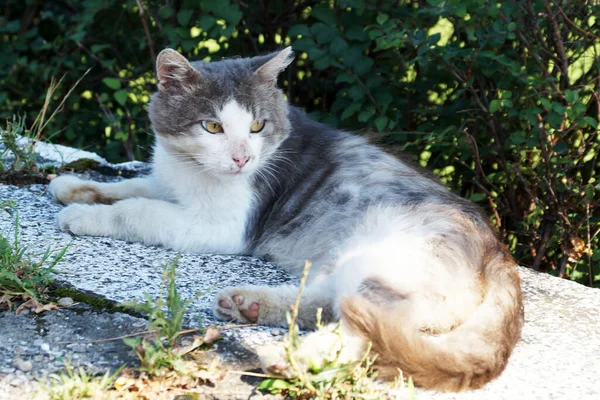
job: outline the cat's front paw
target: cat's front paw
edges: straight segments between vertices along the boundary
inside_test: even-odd
[[[80,203],[84,203],[88,204],[95,203],[108,204],[112,203],[112,200],[102,194],[100,190],[95,186],[95,182],[86,181],[72,175],[62,175],[55,178],[51,181],[48,189],[51,195],[59,202],[63,204]]]
[[[110,234],[107,224],[106,216],[102,215],[102,208],[108,206],[73,204],[63,209],[57,216],[57,224],[59,229],[71,232],[77,235],[104,236],[109,236]]]

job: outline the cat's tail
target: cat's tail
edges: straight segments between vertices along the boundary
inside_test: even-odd
[[[410,300],[394,309],[383,308],[359,296],[344,299],[341,305],[342,317],[356,333],[360,334],[372,343],[372,349],[377,355],[376,365],[382,378],[393,379],[402,371],[405,377],[411,376],[416,385],[437,390],[456,391],[479,388],[496,377],[504,370],[509,357],[521,334],[523,316],[519,276],[512,258],[504,249],[495,249],[483,270],[483,289],[485,294],[482,302],[462,324],[445,333],[434,335],[419,330],[419,326],[410,325]]]

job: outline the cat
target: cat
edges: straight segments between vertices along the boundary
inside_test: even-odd
[[[400,369],[420,387],[456,391],[480,387],[501,374],[520,336],[524,319],[519,277],[516,264],[476,205],[455,195],[416,168],[388,154],[361,138],[312,121],[299,109],[288,104],[277,84],[278,75],[292,62],[294,52],[289,48],[263,56],[191,63],[174,49],[164,49],[156,59],[158,91],[150,98],[149,115],[156,135],[151,176],[111,183],[97,183],[62,174],[51,182],[49,191],[60,203],[70,204],[57,215],[58,228],[80,235],[106,236],[153,245],[160,245],[182,252],[244,254],[274,261],[292,274],[301,275],[306,259],[312,262],[297,321],[301,328],[314,329],[319,307],[327,328],[308,334],[296,351],[301,366],[324,363],[333,348],[342,349],[341,360],[350,361],[362,358],[369,344],[378,356],[376,363],[381,378],[394,379]],[[223,288],[215,297],[214,312],[220,319],[286,327],[286,314],[297,297],[298,287],[286,285],[277,287],[253,286]],[[264,371],[285,376],[293,375],[281,345],[271,345],[258,350]]]

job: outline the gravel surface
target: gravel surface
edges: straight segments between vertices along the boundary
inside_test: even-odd
[[[27,310],[17,315],[13,312],[0,312],[0,399],[27,399],[37,387],[36,379],[41,379],[64,368],[66,363],[74,367],[85,367],[90,373],[103,373],[108,370],[113,371],[124,364],[136,365],[137,358],[121,340],[93,343],[89,341],[124,335],[144,330],[147,324],[145,320],[125,314],[94,311],[86,304],[76,303],[67,308],[36,314]]]

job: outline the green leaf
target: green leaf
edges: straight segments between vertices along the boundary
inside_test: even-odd
[[[120,89],[121,87],[121,83],[119,79],[118,78],[106,77],[108,78],[104,78],[102,81],[105,85],[114,90]]]
[[[467,8],[465,4],[458,4],[454,9],[454,14],[457,16],[461,18],[463,18],[466,16],[467,12]]]
[[[355,78],[351,75],[344,72],[341,73],[337,75],[335,83],[337,84],[342,83],[351,83],[355,81]]]
[[[103,50],[104,49],[109,48],[112,46],[108,44],[95,44],[90,47],[90,49],[93,53],[97,53]]]
[[[337,21],[336,15],[333,9],[328,7],[316,7],[312,9],[311,14],[314,18],[327,24],[331,26],[336,25]]]
[[[308,37],[304,37],[295,41],[294,41],[292,45],[294,50],[302,51],[306,52],[310,50],[311,49],[316,47],[316,45],[313,39]]]
[[[489,111],[492,113],[494,113],[502,108],[502,104],[501,100],[492,100],[490,103]]]
[[[545,108],[550,109],[552,108],[552,104],[549,99],[543,98],[539,100],[541,101],[540,102]]]
[[[384,116],[380,116],[375,119],[375,125],[378,131],[381,132],[385,129],[388,123],[388,118]]]
[[[313,63],[313,67],[318,70],[322,70],[327,68],[332,65],[331,64],[331,60],[329,56],[325,55],[323,57],[316,59]]]
[[[579,96],[578,92],[574,90],[566,89],[564,92],[565,97],[568,103],[572,103],[578,100]]]
[[[372,118],[372,117],[374,114],[374,107],[373,109],[361,111],[358,115],[358,117],[357,117],[360,122],[365,122]]]
[[[364,74],[369,71],[372,67],[374,63],[372,59],[368,57],[364,56],[361,56],[356,62],[353,67],[354,70],[357,75],[361,75]]]
[[[269,378],[264,380],[259,383],[257,387],[259,390],[263,390],[268,391],[272,393],[278,393],[291,387],[290,383],[282,379],[273,378]]]
[[[566,153],[568,148],[566,143],[561,141],[559,141],[554,145],[553,150],[557,153],[562,155]]]
[[[524,131],[518,131],[513,133],[510,137],[510,141],[515,145],[520,145],[526,142],[528,140]]]
[[[339,35],[339,31],[332,27],[323,23],[319,22],[312,25],[310,29],[318,43],[322,44],[326,44],[331,42]]]
[[[356,101],[352,103],[344,110],[344,111],[341,116],[341,120],[344,120],[348,118],[354,114],[360,109],[362,105],[362,101]]]
[[[122,89],[117,91],[113,95],[115,99],[121,106],[124,106],[126,104],[128,96],[128,91],[124,89]]]
[[[582,120],[595,129],[597,129],[598,125],[598,121],[592,117],[586,116],[587,117],[583,117]]]
[[[177,16],[177,20],[180,25],[184,26],[184,27],[188,25],[190,21],[193,14],[193,10],[189,8],[183,8],[178,12]]]
[[[369,39],[368,35],[367,35],[362,27],[357,26],[353,26],[349,28],[348,28],[345,33],[346,38],[357,41],[365,41]]]
[[[342,38],[338,37],[333,40],[330,45],[330,49],[331,55],[338,58],[342,58],[348,48],[349,47],[347,42]]]
[[[469,199],[470,200],[474,202],[479,202],[484,200],[487,199],[487,195],[483,193],[480,193],[476,192],[471,195]]]
[[[389,18],[389,17],[387,14],[383,13],[379,13],[377,17],[376,16],[376,20],[379,25],[383,25]]]
[[[305,36],[310,36],[311,34],[310,30],[307,25],[301,24],[296,24],[291,27],[288,33],[289,36],[294,37],[300,35],[304,37]]]
[[[174,13],[174,9],[168,6],[164,6],[159,8],[158,14],[161,18],[165,19],[173,15]]]
[[[199,20],[199,26],[203,31],[207,32],[211,30],[216,24],[217,20],[215,17],[207,15],[202,15]]]
[[[516,22],[512,22],[508,24],[507,28],[509,32],[511,32],[515,30],[517,26]]]

